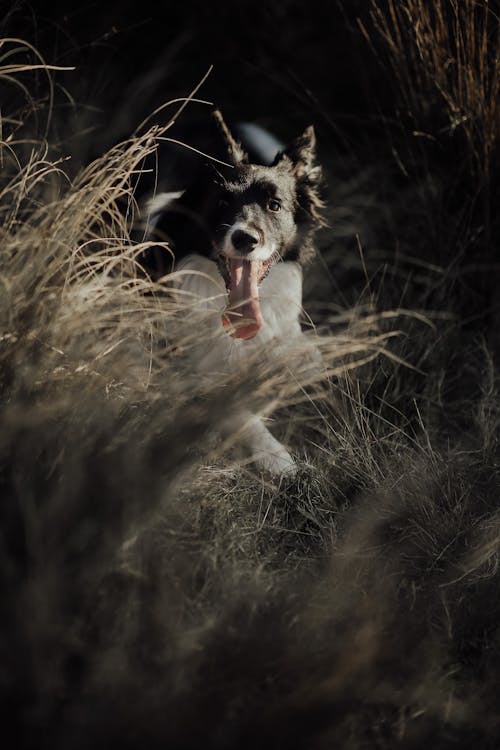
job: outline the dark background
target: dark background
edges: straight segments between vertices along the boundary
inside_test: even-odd
[[[48,63],[78,66],[76,73],[58,76],[82,104],[93,104],[102,109],[100,122],[114,138],[126,134],[138,124],[140,117],[174,96],[186,96],[213,64],[213,71],[200,93],[201,98],[212,100],[223,109],[229,119],[259,120],[279,130],[282,137],[292,137],[297,129],[314,122],[325,147],[346,148],[369,125],[374,113],[374,105],[371,54],[357,27],[358,16],[367,21],[369,6],[368,0],[296,2],[292,0],[281,2],[240,2],[188,0],[181,2],[161,2],[83,3],[75,7],[62,2],[11,4],[4,23],[7,32],[29,40],[41,51]],[[375,91],[379,106],[384,86]]]
[[[276,490],[252,479],[213,474],[184,488],[183,466],[196,466],[212,421],[225,414],[227,396],[210,406],[167,351],[158,388],[121,388],[122,373],[136,372],[136,347],[117,346],[107,307],[84,319],[76,310],[69,322],[47,278],[87,235],[89,197],[64,220],[56,195],[37,203],[6,239],[6,272],[0,309],[14,343],[0,350],[0,382],[8,419],[0,434],[0,580],[6,612],[0,648],[4,674],[0,686],[20,747],[329,748],[498,748],[499,602],[499,314],[500,178],[498,137],[486,173],[478,168],[464,125],[454,123],[436,87],[409,72],[414,108],[406,107],[401,82],[371,21],[369,1],[142,2],[109,4],[5,3],[1,33],[30,41],[49,63],[76,66],[73,72],[56,72],[48,158],[72,156],[63,166],[70,175],[132,133],[157,106],[192,90],[213,63],[214,69],[199,95],[218,104],[228,120],[256,120],[287,141],[314,122],[326,178],[329,227],[321,233],[319,261],[307,274],[306,310],[325,329],[335,332],[335,313],[347,310],[376,332],[400,332],[384,344],[385,354],[336,383],[318,404],[303,404],[282,420],[299,455],[314,462],[297,482]],[[18,115],[39,136],[49,104],[46,73],[20,72],[36,107]],[[137,554],[140,574],[106,576],[136,518],[147,524]],[[210,108],[193,103],[169,132],[195,145],[209,121]],[[0,87],[2,115],[18,112],[2,92],[25,101],[22,89]],[[94,378],[95,351],[107,350],[100,337],[108,327],[111,344],[97,366],[106,379]],[[402,46],[416,42],[412,28],[406,28]],[[368,30],[373,47],[359,30],[358,17]],[[72,339],[63,370],[59,356]],[[39,213],[48,238],[36,229]],[[481,118],[473,142],[481,143]],[[27,162],[34,143],[26,138]],[[160,508],[161,522],[148,520]]]
[[[380,308],[447,309],[475,328],[497,330],[495,248],[500,229],[496,214],[500,171],[492,161],[488,182],[475,169],[464,128],[455,127],[437,90],[413,79],[415,109],[409,109],[401,82],[391,66],[387,47],[374,25],[370,0],[327,0],[264,2],[215,0],[103,3],[87,2],[74,7],[59,0],[52,3],[6,3],[2,33],[29,40],[50,64],[75,66],[75,71],[55,73],[56,89],[51,146],[63,156],[72,153],[68,169],[76,170],[131,134],[158,107],[175,98],[187,96],[213,65],[213,70],[197,95],[221,108],[228,122],[248,120],[260,123],[287,143],[313,122],[317,132],[319,158],[325,173],[328,231],[320,237],[320,274],[310,275],[310,298],[349,305],[360,300],[366,291],[366,272]],[[203,138],[212,107],[192,103],[169,131],[170,136],[206,150]],[[174,110],[170,106],[147,122],[166,123]],[[46,75],[40,72],[40,100],[46,95]],[[412,44],[412,28],[406,28],[406,44]]]

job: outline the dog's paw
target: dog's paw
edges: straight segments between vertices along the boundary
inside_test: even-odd
[[[257,466],[260,469],[268,472],[274,476],[293,476],[297,471],[297,465],[286,448],[273,437],[269,435],[269,439],[265,440],[265,445],[259,445],[252,453],[252,460]]]

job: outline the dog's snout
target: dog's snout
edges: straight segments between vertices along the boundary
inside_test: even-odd
[[[240,252],[246,254],[251,252],[259,242],[259,238],[254,235],[242,230],[237,230],[232,233],[231,238],[232,243],[235,249]]]

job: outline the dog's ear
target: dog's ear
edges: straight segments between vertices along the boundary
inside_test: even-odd
[[[321,176],[321,169],[315,165],[316,153],[316,138],[314,126],[310,125],[304,132],[304,133],[291,143],[286,149],[284,153],[288,156],[292,163],[295,174],[299,178],[307,176],[309,179],[313,179],[317,176],[318,182]]]
[[[297,190],[299,205],[314,219],[320,224],[324,224],[321,210],[324,206],[321,196],[322,172],[321,168],[316,162],[316,139],[314,127],[311,125],[294,141],[287,147],[280,157],[289,160],[292,169],[297,179]]]
[[[248,156],[242,147],[240,143],[238,143],[231,133],[219,110],[214,110],[213,115],[214,119],[222,135],[225,142],[230,160],[235,165],[248,163]]]

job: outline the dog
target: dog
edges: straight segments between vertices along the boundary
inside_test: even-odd
[[[209,346],[197,356],[196,369],[205,375],[231,369],[260,352],[282,351],[303,338],[299,317],[302,309],[302,270],[314,256],[316,231],[323,225],[322,174],[316,158],[316,140],[313,125],[286,148],[260,127],[248,125],[240,128],[241,140],[234,136],[218,110],[213,116],[224,147],[225,165],[210,162],[185,189],[157,194],[147,205],[146,239],[160,239],[168,242],[175,255],[175,266],[165,268],[166,252],[155,253],[149,265],[157,275],[176,270],[175,291],[199,301],[209,315],[214,332],[224,334],[211,337]],[[261,418],[242,407],[227,420],[227,432],[237,432],[251,459],[258,467],[276,476],[294,474],[297,466],[289,451],[271,433]]]

